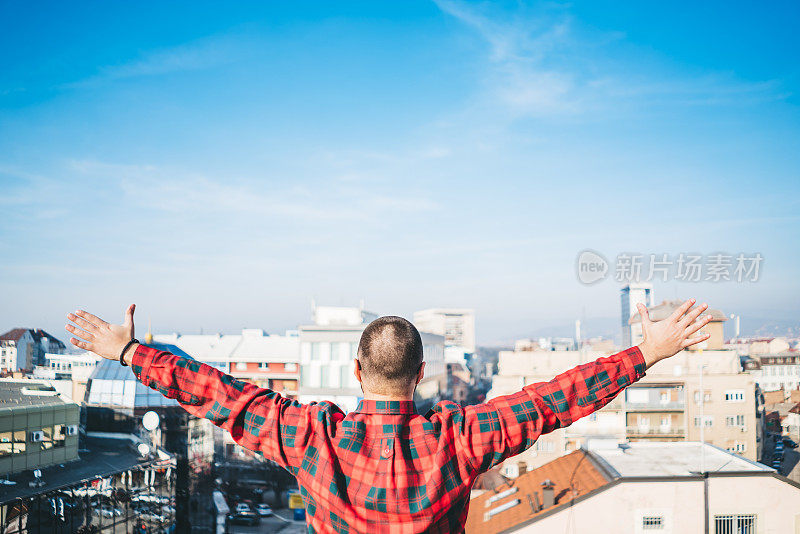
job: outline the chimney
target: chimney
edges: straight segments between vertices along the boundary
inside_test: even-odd
[[[541,483],[543,490],[543,509],[549,508],[555,505],[555,494],[554,490],[555,486],[548,478],[545,481]]]
[[[521,476],[527,473],[527,463],[524,461],[518,461],[518,470],[519,476]]]

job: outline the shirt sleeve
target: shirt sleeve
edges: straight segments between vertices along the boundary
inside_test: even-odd
[[[190,414],[208,419],[214,424],[230,433],[235,442],[248,449],[260,452],[267,458],[295,472],[313,435],[313,426],[323,408],[320,404],[305,404],[283,397],[278,393],[235,378],[205,364],[140,344],[132,357],[131,368],[138,379],[145,385],[178,402]]]
[[[518,454],[532,446],[541,435],[569,425],[573,422],[600,409],[614,399],[620,391],[645,375],[646,365],[642,354],[638,347],[632,347],[616,354],[576,367],[557,376],[552,381],[529,384],[516,393],[495,398],[485,403],[463,408],[462,432],[458,439],[457,447],[474,469],[480,472],[486,471],[507,458]]]

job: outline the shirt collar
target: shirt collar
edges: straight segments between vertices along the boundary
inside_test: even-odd
[[[417,414],[416,407],[413,400],[398,400],[384,401],[361,399],[355,411],[356,412],[371,414]]]

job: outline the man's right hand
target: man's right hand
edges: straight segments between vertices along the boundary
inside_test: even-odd
[[[642,321],[643,341],[638,346],[642,353],[648,368],[656,362],[670,357],[688,347],[706,340],[711,336],[707,333],[692,336],[712,320],[712,315],[707,315],[698,320],[698,317],[709,307],[705,303],[691,310],[696,299],[690,299],[685,302],[666,319],[654,322],[650,320],[647,308],[642,304],[637,305]]]

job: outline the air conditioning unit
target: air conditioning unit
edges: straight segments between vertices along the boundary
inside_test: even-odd
[[[69,436],[73,436],[78,435],[78,425],[67,425],[66,428],[66,435]]]
[[[39,442],[43,441],[44,437],[44,435],[42,431],[31,431],[29,437],[29,441],[32,442]]]

